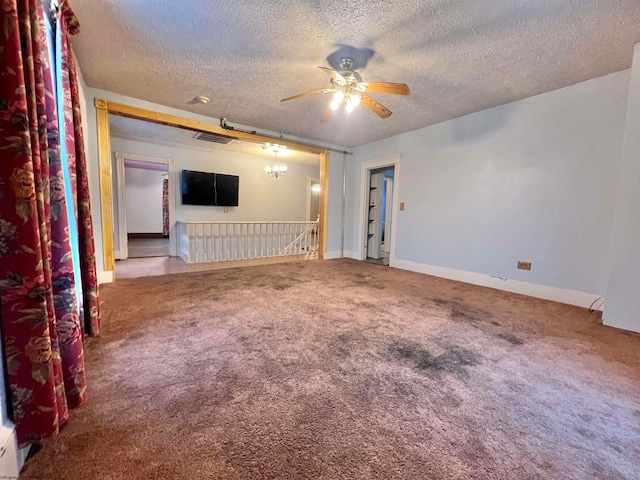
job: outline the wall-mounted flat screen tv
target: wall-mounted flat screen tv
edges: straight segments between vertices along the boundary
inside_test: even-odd
[[[238,206],[239,176],[214,173],[182,170],[182,204],[187,205],[226,206]]]

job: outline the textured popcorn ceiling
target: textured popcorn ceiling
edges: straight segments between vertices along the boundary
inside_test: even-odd
[[[82,32],[73,42],[86,82],[91,86],[218,118],[226,115],[227,121],[352,147],[630,67],[633,43],[640,40],[640,0],[439,0],[394,2],[386,0],[213,1],[191,0],[170,1],[146,0],[75,0],[71,1],[81,23]],[[408,97],[379,94],[372,95],[395,113],[384,121],[360,105],[350,116],[343,112],[324,125],[318,121],[329,99],[325,94],[282,104],[280,98],[328,86],[328,77],[317,68],[342,45],[371,49],[374,53],[361,73],[366,81],[407,82],[413,93]],[[213,99],[207,106],[187,103],[199,94]]]
[[[265,149],[259,144],[235,140],[225,145],[198,140],[193,137],[197,132],[124,117],[110,115],[110,130],[112,136],[130,139],[197,147],[222,151],[264,157],[272,160],[276,159],[272,150]],[[319,166],[319,155],[288,149],[283,149],[278,152],[278,163],[295,163],[315,166]]]

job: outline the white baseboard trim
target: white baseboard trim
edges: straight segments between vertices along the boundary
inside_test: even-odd
[[[504,279],[483,274],[436,266],[409,261],[390,258],[390,266],[396,268],[477,285],[548,300],[588,308],[592,308],[602,311],[604,300],[596,301],[603,296],[600,295],[565,289],[509,279]]]
[[[359,253],[356,251],[351,251],[345,250],[344,253],[344,258],[349,258],[357,260],[361,260]]]
[[[98,285],[105,283],[112,283],[114,280],[114,272],[112,271],[99,271],[97,274]]]
[[[0,425],[0,449],[2,452],[2,456],[0,456],[0,472],[3,476],[1,478],[18,478],[20,472],[23,466],[29,451],[30,446],[20,449],[18,447],[17,438],[15,428],[11,423],[4,425]]]
[[[328,260],[342,258],[342,252],[340,251],[326,251],[328,252],[324,252],[323,257],[324,260]]]
[[[120,260],[121,258],[120,250],[114,250],[114,257],[116,260]]]

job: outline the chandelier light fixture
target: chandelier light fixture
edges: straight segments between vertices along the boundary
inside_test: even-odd
[[[265,172],[271,177],[277,178],[284,177],[288,169],[287,165],[278,165],[277,162],[278,152],[278,148],[287,148],[276,145],[263,146],[264,149],[273,148],[274,158],[274,165],[265,167]]]

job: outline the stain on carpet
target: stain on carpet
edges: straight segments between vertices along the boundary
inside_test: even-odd
[[[136,332],[135,332],[127,336],[126,341],[133,341],[138,340],[146,336],[146,332],[140,331]]]
[[[524,345],[525,343],[522,339],[513,334],[509,333],[499,333],[497,336],[513,345],[518,346]]]
[[[376,279],[368,275],[357,274],[353,277],[355,277],[354,283],[358,286],[364,286],[374,288],[379,290],[383,290],[387,288],[384,282],[379,279]]]
[[[576,432],[583,437],[589,439],[594,439],[596,438],[596,434],[592,431],[586,429],[580,428],[576,428]]]
[[[475,325],[479,323],[491,323],[493,317],[492,313],[485,310],[474,307],[461,300],[455,299],[450,299],[434,298],[429,300],[437,306],[447,309],[449,313],[449,318],[454,321],[459,322],[463,322]]]
[[[488,312],[463,305],[459,304],[453,306],[450,313],[450,317],[453,321],[470,323],[487,322],[490,317],[491,319],[491,314]]]
[[[480,364],[481,360],[478,354],[472,351],[459,346],[451,345],[444,347],[444,351],[437,356],[425,348],[415,343],[403,341],[401,341],[390,346],[390,350],[395,357],[405,362],[409,362],[415,369],[420,371],[439,372],[455,374],[462,376],[468,375],[468,367],[474,366]]]
[[[366,340],[361,332],[350,331],[348,332],[343,332],[328,339],[328,350],[334,353],[339,358],[344,359],[350,357],[353,352],[361,351],[366,345]]]
[[[425,299],[439,307],[447,307],[453,305],[457,305],[457,302],[453,300],[449,299],[436,298],[432,298],[429,297]]]
[[[372,310],[376,310],[380,308],[378,304],[376,303],[370,302],[366,302],[356,301],[354,302],[356,307],[360,307]]]

